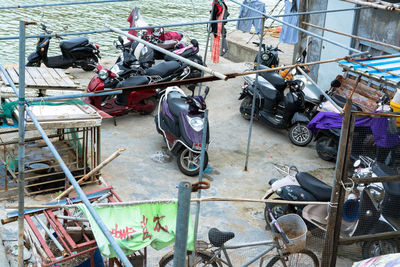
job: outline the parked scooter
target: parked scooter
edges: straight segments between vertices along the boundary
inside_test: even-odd
[[[305,108],[304,103],[304,94],[302,91],[305,84],[298,80],[291,81],[283,79],[277,72],[266,72],[258,78],[258,88],[254,82],[254,75],[248,75],[244,77],[245,81],[242,92],[239,98],[242,102],[240,108],[240,112],[245,119],[250,119],[251,115],[253,97],[256,96],[255,103],[254,117],[269,126],[275,128],[284,129],[288,129],[289,138],[292,143],[299,146],[306,146],[312,139],[312,132],[306,127],[310,120],[307,114],[304,113]],[[285,96],[284,91],[287,87],[290,90]],[[267,69],[267,67],[261,65],[259,69]]]
[[[99,74],[93,77],[88,86],[88,92],[97,92],[112,88],[122,88],[148,84],[149,83],[168,81],[175,79],[183,79],[190,74],[190,68],[184,64],[174,61],[164,62],[147,69],[142,69],[138,76],[130,76],[130,69],[120,62],[114,66],[118,66],[118,73],[113,66],[113,72],[102,65],[97,65],[96,72]],[[135,91],[125,90],[124,93],[114,96],[105,97],[99,96],[95,96],[89,97],[90,104],[112,116],[116,116],[126,114],[130,112],[138,112],[142,114],[151,114],[156,107],[157,103],[158,89],[150,89],[148,90],[141,90]],[[129,57],[124,57],[124,63]],[[121,74],[128,73],[124,76],[120,76]]]
[[[50,43],[51,37],[40,37],[36,47],[36,51],[32,53],[28,56],[28,61],[27,66],[40,67],[42,61],[46,67],[55,68],[60,68],[65,69],[71,67],[77,68],[79,67],[86,71],[94,70],[100,56],[99,47],[91,42],[85,37],[78,37],[67,40],[60,43],[60,48],[63,55],[48,57],[48,50]],[[41,24],[42,29],[46,34],[50,34],[53,32],[48,30],[45,24]],[[56,35],[56,38],[62,39],[62,37]]]
[[[381,216],[382,211],[376,202],[382,201],[386,188],[386,186],[384,191],[381,183],[374,183],[366,185],[360,185],[353,189],[352,193],[348,195],[348,199],[344,205],[342,225],[340,233],[341,237],[347,237],[386,232],[397,230]],[[267,192],[263,199],[270,199],[274,193],[278,195],[279,199],[294,201],[306,201],[310,202],[317,201],[330,201],[332,191],[332,187],[326,184],[308,173],[302,172],[298,172],[296,167],[291,166],[286,173],[285,177],[281,179],[274,178],[269,181],[271,187]],[[327,226],[328,212],[329,208],[328,205],[315,205],[311,204],[305,205],[267,203],[265,208],[264,215],[267,225],[270,221],[267,210],[270,209],[275,218],[290,213],[294,213],[298,214],[304,218],[310,230],[317,228],[325,231]],[[363,258],[368,258],[384,254],[395,253],[399,251],[398,245],[395,239],[388,239],[377,242],[373,241],[362,242],[362,252]],[[389,170],[387,166],[369,160],[370,165],[360,168],[360,162],[356,162],[353,178],[355,182],[357,177],[381,176],[386,176],[393,175],[393,171]],[[397,219],[400,218],[400,214],[394,211],[390,211],[391,214],[395,213]],[[396,204],[387,199],[388,206]],[[396,188],[400,188],[400,183],[396,182],[398,184]],[[398,196],[400,195],[398,192],[393,192]],[[399,196],[395,199],[399,201]]]
[[[177,156],[177,163],[181,172],[189,176],[194,176],[198,174],[200,170],[200,155],[201,155],[203,128],[207,126],[206,149],[208,148],[209,140],[209,129],[208,120],[204,122],[204,111],[206,107],[205,99],[209,91],[209,87],[206,87],[204,96],[194,96],[195,85],[187,87],[192,91],[192,96],[187,96],[179,87],[168,87],[159,102],[158,113],[155,118],[157,132],[163,136],[168,148],[173,154]],[[208,165],[208,154],[206,150],[205,155],[203,169]]]

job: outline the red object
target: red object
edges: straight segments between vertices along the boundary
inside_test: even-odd
[[[89,97],[89,103],[99,110],[113,117],[114,116],[126,114],[130,112],[135,112],[148,113],[152,112],[155,108],[155,100],[153,104],[153,102],[147,103],[150,98],[155,98],[156,94],[156,89],[149,90],[132,91],[128,93],[125,105],[119,104],[117,100],[117,96],[115,96],[110,99],[103,101],[104,96],[95,96]],[[87,91],[90,92],[97,92],[104,91],[104,81],[96,75],[90,80]],[[99,65],[97,67],[98,70],[105,70],[108,72],[110,77],[115,77],[115,74],[106,68]],[[126,93],[123,95],[126,96]]]
[[[212,48],[211,59],[213,63],[219,63],[220,49],[220,44],[222,29],[223,23],[221,22],[219,23],[217,23],[217,33],[215,37],[214,36],[214,40]],[[222,20],[224,12],[223,12],[225,8],[224,5],[219,5],[218,4],[217,9],[218,7],[217,20]]]
[[[174,32],[166,32],[162,34],[160,38],[162,41],[169,40],[176,40],[180,41],[182,39],[182,35],[178,32],[172,31]]]
[[[56,214],[60,210],[49,208],[42,211],[47,221],[58,236],[58,238],[66,252],[65,256],[62,258],[56,257],[50,248],[44,237],[44,233],[39,230],[32,218],[31,214],[25,214],[24,218],[28,226],[39,242],[41,247],[45,253],[47,257],[43,259],[42,266],[54,266],[54,265],[80,256],[87,253],[91,253],[92,265],[93,266],[93,259],[92,255],[95,250],[98,249],[95,239],[91,239],[83,230],[82,235],[82,240],[78,242],[75,242],[69,233],[68,235],[67,226],[72,226],[65,221],[56,218]],[[89,192],[86,194],[101,193],[107,194],[111,193],[106,199],[110,202],[123,202],[110,186],[102,188]],[[137,252],[144,256],[144,261],[146,261],[147,252],[146,248],[142,251]],[[111,258],[108,266],[113,266],[113,263],[119,259]],[[73,216],[67,208],[64,215],[69,216]],[[73,226],[80,227],[77,221],[73,221]],[[98,197],[90,200],[91,202],[95,201]],[[57,248],[55,251],[59,252]]]

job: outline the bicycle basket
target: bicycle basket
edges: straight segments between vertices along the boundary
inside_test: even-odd
[[[299,215],[295,214],[287,214],[277,218],[277,222],[282,230],[287,236],[290,242],[286,244],[282,239],[284,250],[283,248],[283,252],[296,253],[302,250],[306,247],[306,239],[307,227],[304,221]]]

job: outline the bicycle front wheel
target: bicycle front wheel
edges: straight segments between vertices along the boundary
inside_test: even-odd
[[[214,259],[211,262],[211,257],[208,255],[201,252],[197,252],[196,255],[193,266],[200,267],[217,267],[221,266],[217,264]],[[173,265],[173,261],[174,255],[172,254],[162,259],[161,259],[159,263],[159,267],[172,267]],[[186,266],[188,267],[189,266],[188,262],[190,262],[192,258],[192,252],[187,251],[187,255],[186,260]]]
[[[307,250],[303,250],[297,253],[284,253],[283,256],[277,255],[272,258],[265,266],[266,267],[276,267],[280,266],[295,267],[319,267],[319,261],[317,257],[312,251]]]

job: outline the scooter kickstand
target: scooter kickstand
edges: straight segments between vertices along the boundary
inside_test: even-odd
[[[113,118],[114,122],[114,126],[117,126],[117,123],[115,115]]]

